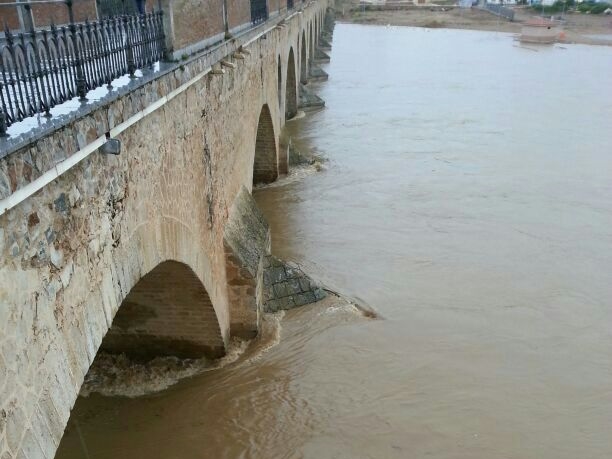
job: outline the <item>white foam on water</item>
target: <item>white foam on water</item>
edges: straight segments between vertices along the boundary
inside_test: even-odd
[[[238,360],[249,346],[249,341],[235,338],[231,340],[226,356],[216,360],[203,359],[180,359],[176,357],[157,357],[146,363],[135,362],[125,355],[114,355],[100,352],[96,357],[85,378],[79,395],[87,397],[93,393],[109,396],[137,397],[161,391],[175,384],[182,379],[207,371],[222,368]]]
[[[297,114],[294,117],[287,121],[289,122],[300,119],[304,118],[306,115],[306,114],[303,110],[299,110]]]
[[[217,360],[201,359],[180,359],[176,357],[157,357],[146,363],[133,361],[124,354],[114,355],[101,352],[96,357],[85,378],[80,395],[86,397],[94,393],[110,397],[138,397],[162,391],[184,379],[209,371],[223,368],[235,364],[239,367],[252,364],[258,361],[269,351],[280,343],[282,332],[282,321],[285,316],[285,310],[272,313],[268,313],[263,316],[259,335],[252,340],[232,338],[225,356]],[[365,313],[354,303],[343,300],[339,303],[330,305],[316,315],[350,314],[348,315],[363,317]]]
[[[277,312],[265,314],[262,321],[263,331],[261,334],[262,338],[259,342],[255,352],[252,355],[240,363],[243,365],[247,365],[260,360],[263,355],[271,349],[280,343],[282,327],[281,322],[285,315],[285,311],[282,310]]]
[[[265,184],[259,184],[255,186],[256,190],[281,187],[301,180],[308,176],[309,176],[326,169],[324,165],[320,161],[316,160],[314,164],[310,165],[305,165],[295,166],[290,169],[288,174],[271,183]]]
[[[362,310],[358,308],[355,304],[348,302],[342,303],[330,306],[320,313],[323,314],[330,314],[347,313],[355,315],[361,317],[364,315]]]
[[[225,356],[216,360],[203,359],[182,359],[175,357],[157,357],[146,363],[138,362],[132,360],[124,354],[114,355],[101,352],[96,357],[86,376],[79,395],[86,397],[94,393],[111,397],[119,396],[132,398],[159,392],[168,388],[183,379],[208,371],[221,369],[240,360],[244,356],[244,360],[240,361],[238,365],[247,365],[260,359],[262,355],[278,344],[281,338],[281,322],[285,314],[284,310],[273,314],[266,314],[262,321],[262,329],[258,337],[253,340],[247,340],[236,338],[232,338]]]

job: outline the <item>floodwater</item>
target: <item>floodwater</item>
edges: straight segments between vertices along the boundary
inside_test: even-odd
[[[574,45],[523,48],[507,34],[455,30],[339,25],[335,30],[329,81],[312,86],[327,103],[327,108],[288,124],[295,144],[328,157],[324,171],[255,192],[272,228],[274,253],[299,264],[331,287],[377,310],[382,319],[366,320],[345,307],[311,306],[269,319],[264,341],[269,350],[184,380],[162,392],[139,398],[105,398],[96,394],[79,401],[58,458],[276,458],[609,459],[612,455],[612,129],[612,48]]]

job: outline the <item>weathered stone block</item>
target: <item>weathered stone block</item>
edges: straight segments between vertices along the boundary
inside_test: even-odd
[[[287,290],[287,291],[289,295],[301,293],[302,291],[300,284],[300,280],[296,278],[292,279],[291,279],[286,282]]]
[[[281,278],[281,282],[276,282],[266,286],[265,300],[265,311],[271,311],[286,309],[312,303],[323,299],[326,295],[324,291],[320,288],[295,264],[285,263],[275,258],[270,264],[264,275],[271,281]]]
[[[285,297],[277,300],[278,302],[278,309],[285,309],[283,310],[291,309],[296,306],[293,297]]]
[[[11,451],[17,451],[25,432],[26,421],[26,417],[21,407],[17,406],[17,400],[13,399],[3,409],[6,414],[6,421],[5,436],[8,446]]]
[[[314,293],[316,301],[319,301],[327,297],[327,295],[326,291],[321,288],[316,288],[314,291]]]
[[[304,277],[299,279],[300,288],[302,292],[309,291],[311,288],[311,284],[310,280]]]
[[[281,283],[274,284],[273,287],[274,297],[279,298],[281,298],[287,296],[291,294],[291,292],[288,292],[287,287],[287,283],[283,282],[279,282]]]
[[[42,440],[42,433],[36,432],[36,435],[30,428],[26,432],[24,437],[20,446],[22,451],[27,459],[35,459],[49,457],[44,453],[38,440],[40,437]],[[41,436],[37,438],[37,435],[41,435]]]
[[[272,283],[277,283],[282,282],[287,279],[287,275],[284,268],[282,267],[274,267],[271,272],[270,274],[270,278]]]

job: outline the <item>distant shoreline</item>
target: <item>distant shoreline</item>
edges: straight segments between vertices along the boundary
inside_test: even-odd
[[[523,22],[534,16],[538,16],[537,11],[527,8],[515,8],[515,20],[511,22],[480,9],[475,8],[465,9],[451,7],[439,8],[432,8],[425,6],[399,10],[358,11],[355,4],[346,3],[338,8],[337,21],[348,23],[382,25],[407,26],[430,28],[440,28],[494,31],[513,33],[520,33]],[[569,13],[565,15],[566,23],[563,29],[565,37],[562,43],[578,43],[583,44],[612,46],[612,16]]]

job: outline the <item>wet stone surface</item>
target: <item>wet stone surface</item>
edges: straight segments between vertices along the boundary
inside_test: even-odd
[[[325,102],[319,97],[313,93],[308,90],[304,84],[300,85],[299,100],[299,108],[304,109],[310,109],[319,108],[325,106]]]
[[[275,312],[281,310],[285,310],[315,302],[321,300],[328,295],[323,288],[307,276],[297,265],[285,262],[270,255],[264,260],[264,310],[267,312]]]

